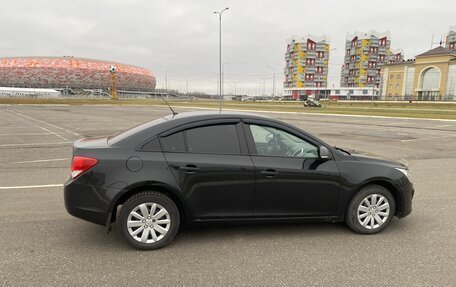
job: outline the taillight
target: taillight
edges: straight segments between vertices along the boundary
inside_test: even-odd
[[[94,166],[98,161],[97,159],[88,157],[80,156],[74,156],[72,160],[71,169],[71,175],[72,179],[76,178],[80,175]]]

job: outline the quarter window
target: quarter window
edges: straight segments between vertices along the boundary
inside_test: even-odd
[[[257,155],[268,156],[298,157],[303,158],[318,158],[318,148],[314,145],[302,139],[282,130],[266,126],[255,125],[251,124],[250,127],[257,153]]]
[[[179,132],[165,137],[161,137],[161,141],[163,148],[164,151],[173,152],[183,152],[186,150],[185,145],[184,134],[183,132]]]
[[[145,144],[141,147],[141,150],[146,151],[161,151],[161,148],[160,144],[158,140],[158,138],[154,138],[154,139]]]

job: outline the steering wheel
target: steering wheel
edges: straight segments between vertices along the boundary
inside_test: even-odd
[[[304,149],[302,147],[300,148],[299,148],[293,151],[289,152],[288,153],[289,156],[294,157],[304,153]]]
[[[272,155],[279,155],[284,154],[282,145],[280,139],[280,134],[277,134],[271,133],[266,136],[267,144],[266,148],[267,152],[267,154]]]

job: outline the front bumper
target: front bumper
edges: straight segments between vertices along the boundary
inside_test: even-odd
[[[397,217],[402,218],[408,215],[412,212],[412,200],[414,196],[415,191],[412,183],[410,181],[409,183],[402,187],[400,192],[401,196],[401,205],[402,207],[396,214]]]

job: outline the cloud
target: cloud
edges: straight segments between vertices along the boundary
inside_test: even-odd
[[[165,71],[170,70],[168,77],[171,87],[185,90],[188,79],[190,89],[214,93],[216,89],[216,76],[212,73],[218,73],[218,17],[212,12],[230,7],[223,15],[223,61],[231,61],[225,68],[226,91],[234,90],[234,84],[239,92],[260,93],[264,82],[269,93],[272,88],[272,72],[265,66],[270,65],[276,68],[277,90],[282,86],[286,39],[293,35],[313,34],[318,35],[325,34],[331,38],[331,47],[337,49],[331,53],[329,84],[339,84],[340,66],[343,60],[345,35],[356,30],[365,31],[372,29],[383,31],[389,29],[392,36],[392,48],[403,48],[408,59],[430,48],[432,34],[437,42],[447,32],[450,25],[455,25],[456,1],[397,1],[388,0],[380,2],[323,0],[319,1],[228,1],[210,0],[194,1],[136,0],[132,1],[110,0],[88,0],[70,1],[48,0],[33,1],[17,0],[3,3],[4,9],[0,9],[0,21],[1,33],[0,50],[1,56],[17,56],[44,55],[51,56],[68,55],[117,61],[142,66],[151,69],[158,78],[158,86],[163,85]]]

